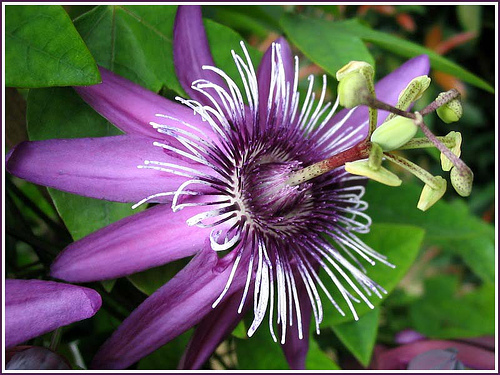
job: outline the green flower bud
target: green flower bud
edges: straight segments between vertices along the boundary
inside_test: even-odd
[[[421,97],[430,84],[431,80],[427,75],[423,75],[415,78],[409,83],[405,89],[400,92],[398,99],[398,103],[396,104],[396,108],[403,110],[407,110],[412,103],[421,98]],[[397,115],[391,112],[385,121],[388,121],[397,116]]]
[[[449,123],[458,121],[461,117],[463,113],[462,106],[460,100],[456,98],[438,108],[436,111],[438,115],[444,123]],[[436,100],[438,100],[446,93],[441,93]]]
[[[355,72],[347,74],[339,83],[338,88],[339,104],[346,108],[352,108],[357,106],[366,102],[366,96],[369,93],[365,78],[362,74]]]
[[[471,194],[473,179],[473,175],[472,171],[468,168],[460,170],[455,167],[451,169],[450,176],[451,182],[454,188],[459,195],[466,197]]]
[[[381,166],[376,170],[370,168],[368,160],[359,160],[357,161],[345,163],[345,170],[352,174],[364,176],[386,185],[393,186],[399,186],[402,182],[398,176]]]
[[[454,155],[455,154],[459,158],[461,154],[461,148],[462,138],[461,133],[453,131],[446,135],[446,138],[450,138],[454,140],[455,141],[455,145],[450,149]],[[452,162],[442,153],[441,154],[441,164],[443,171],[450,171],[450,170],[453,166]]]
[[[352,108],[358,105],[366,103],[366,95],[374,94],[373,92],[373,78],[374,72],[372,66],[366,62],[356,61],[352,61],[336,72],[337,81],[339,81],[338,90],[339,101],[342,106],[346,108]]]
[[[438,188],[434,188],[427,184],[423,188],[419,201],[417,205],[417,208],[423,211],[425,211],[433,205],[443,196],[446,191],[447,184],[446,180],[439,176],[434,176],[432,182]]]
[[[371,136],[371,141],[380,145],[384,151],[390,151],[401,147],[414,137],[418,129],[418,128],[412,119],[399,116],[397,116],[392,119],[384,123],[375,130]]]
[[[408,109],[411,103],[421,98],[421,97],[430,84],[431,80],[427,75],[423,75],[415,78],[410,82],[404,90],[402,90],[398,98],[397,108],[404,110]]]

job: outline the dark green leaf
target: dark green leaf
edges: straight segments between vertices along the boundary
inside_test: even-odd
[[[149,355],[140,360],[137,369],[140,370],[151,370],[172,369],[176,369],[179,361],[189,341],[189,339],[192,334],[192,330],[189,330],[172,340]]]
[[[374,60],[363,42],[358,36],[343,32],[332,32],[331,27],[335,23],[314,19],[310,19],[305,17],[286,14],[281,18],[281,25],[290,40],[294,44],[312,61],[318,65],[334,77],[338,70],[352,60],[362,60],[374,65]]]
[[[243,57],[243,53],[239,42],[244,40],[241,36],[232,30],[222,25],[216,23],[210,20],[205,20],[204,23],[208,39],[215,64],[229,75],[240,88],[241,92],[244,92],[242,84],[240,82],[239,74],[231,54],[231,49]],[[252,60],[255,70],[262,56],[262,53],[245,43],[247,49]]]
[[[352,321],[332,326],[333,331],[346,347],[365,368],[369,364],[375,343],[377,334],[380,317],[380,308],[375,308],[375,309],[367,313],[360,318],[359,321]]]
[[[239,32],[244,32],[254,34],[260,37],[265,38],[271,30],[279,32],[280,28],[278,21],[281,15],[284,11],[283,7],[279,6],[245,5],[216,5],[214,6],[204,6],[203,11],[207,16],[214,20]]]
[[[493,227],[470,214],[464,203],[460,199],[452,204],[442,201],[438,202],[426,212],[422,212],[415,207],[420,195],[421,187],[405,182],[401,187],[395,188],[388,187],[369,181],[365,198],[369,202],[370,206],[368,213],[375,222],[385,222],[402,223],[420,226],[426,230],[426,243],[442,246],[444,250],[457,255],[480,277],[486,281],[491,282],[495,281],[495,243]]]
[[[476,337],[484,335],[493,335],[495,331],[495,288],[493,284],[486,284],[479,288],[462,296],[456,296],[458,284],[458,277],[449,275],[441,275],[425,281],[425,295],[410,306],[410,315],[414,329],[431,338],[452,339],[470,337]]]
[[[391,268],[378,262],[375,266],[366,265],[367,275],[374,281],[383,287],[389,294],[395,287],[405,274],[415,259],[419,251],[424,234],[424,230],[415,226],[392,224],[382,224],[378,222],[372,226],[369,234],[359,236],[360,239],[369,246],[380,253],[386,255],[389,261],[397,267]],[[348,307],[340,293],[326,273],[323,271],[319,274],[326,287],[332,292],[332,296],[340,306],[346,315],[342,316],[325,297],[323,301],[324,317],[322,325],[333,326],[344,322],[351,321],[354,319]],[[355,309],[360,317],[370,311],[370,307],[362,302],[359,304],[354,304]],[[374,296],[369,299],[374,306],[378,306],[387,295],[383,295],[382,300]]]
[[[41,87],[97,84],[100,80],[100,75],[94,60],[86,46],[75,29],[68,15],[61,6],[49,5],[24,5],[20,6],[9,5],[5,6],[5,62],[6,86],[23,87]]]
[[[339,370],[340,368],[337,363],[324,352],[320,348],[318,344],[314,338],[314,334],[311,333],[309,340],[309,347],[306,359],[306,366],[305,366],[307,370]]]
[[[311,47],[304,44],[309,43],[314,46],[319,45],[327,45],[328,49],[324,48],[323,53],[333,56],[338,53],[343,55],[350,60],[359,60],[360,49],[358,43],[353,44],[353,46],[343,46],[348,49],[345,51],[336,51],[330,50],[331,47],[328,41],[338,38],[342,40],[348,37],[356,39],[361,39],[365,42],[373,43],[382,48],[404,57],[414,57],[421,54],[427,54],[431,62],[432,68],[451,74],[465,81],[492,93],[494,92],[494,88],[487,82],[457,65],[451,61],[426,48],[414,43],[389,34],[377,31],[365,26],[354,20],[334,22],[307,18],[302,16],[292,15],[286,15],[282,20],[282,24],[285,30],[292,40],[306,55],[325,69],[327,68],[317,61],[322,56],[315,56],[316,61],[307,52]],[[316,30],[315,35],[311,34],[308,39],[302,38],[299,34],[298,30]],[[316,40],[313,44],[309,40]],[[332,71],[327,70],[331,75]],[[323,37],[318,38],[319,34]],[[364,60],[369,62],[373,60]]]
[[[175,75],[172,54],[172,34],[176,6],[99,6],[75,20],[75,26],[88,46],[98,64],[149,89],[158,92],[164,85],[179,93],[184,93]]]
[[[153,268],[128,276],[128,278],[134,286],[147,295],[150,295],[167,282],[190,261],[188,257],[184,259],[181,259],[162,266]]]
[[[247,339],[247,329],[245,325],[245,321],[242,319],[235,328],[232,333],[233,336],[240,339]]]
[[[235,339],[236,343],[236,350],[238,361],[238,369],[243,370],[271,370],[288,369],[289,367],[279,344],[274,342],[265,324],[262,325],[251,338],[243,339]]]

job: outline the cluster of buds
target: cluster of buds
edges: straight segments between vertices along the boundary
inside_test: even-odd
[[[385,160],[395,163],[411,173],[425,183],[417,207],[425,211],[443,196],[447,187],[447,181],[441,176],[434,176],[416,164],[399,155],[393,151],[421,148],[436,147],[441,153],[441,163],[443,171],[450,171],[450,181],[460,196],[469,196],[472,188],[473,174],[469,167],[460,159],[461,133],[453,131],[443,137],[436,137],[424,123],[423,116],[435,111],[442,120],[447,123],[458,121],[462,114],[459,92],[454,89],[440,94],[432,103],[419,112],[409,112],[408,109],[412,103],[419,99],[430,84],[430,78],[423,75],[412,80],[399,96],[397,105],[394,107],[378,100],[375,95],[373,79],[374,72],[372,67],[364,62],[352,61],[336,73],[339,83],[338,92],[340,104],[347,108],[352,108],[359,105],[369,106],[369,130],[367,138],[363,141],[365,153],[367,157],[345,162],[345,169],[352,174],[361,175],[390,186],[399,186],[402,182],[398,176],[381,165]],[[377,127],[377,109],[391,112],[383,123]],[[418,129],[421,129],[425,137],[415,138]]]

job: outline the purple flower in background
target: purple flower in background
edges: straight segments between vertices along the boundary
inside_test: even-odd
[[[51,281],[8,279],[5,282],[5,342],[6,348],[10,348],[25,341],[51,331],[59,327],[78,321],[92,317],[101,307],[101,296],[93,290],[88,288]]]
[[[457,370],[464,369],[464,367],[481,370],[488,370],[495,369],[495,338],[492,336],[486,336],[474,338],[467,338],[456,340],[431,340],[427,339],[418,332],[411,330],[406,330],[399,333],[396,337],[396,342],[403,345],[390,349],[383,349],[380,345],[375,349],[373,360],[369,368],[379,370]]]
[[[326,76],[318,99],[313,91],[313,78],[301,106],[298,91],[298,60],[293,58],[289,45],[281,37],[268,49],[256,72],[243,43],[241,56],[232,52],[243,86],[242,93],[231,78],[214,66],[203,26],[199,7],[179,6],[174,29],[174,60],[178,78],[191,99],[176,98],[181,104],[169,101],[104,69],[100,85],[74,88],[93,108],[127,134],[113,137],[28,142],[17,146],[9,156],[7,168],[11,173],[36,183],[95,198],[140,204],[151,202],[163,203],[110,225],[68,246],[52,264],[52,276],[72,282],[84,282],[117,278],[196,254],[187,266],[137,308],[98,351],[93,363],[93,368],[125,368],[198,323],[181,363],[182,368],[199,368],[221,341],[237,324],[246,310],[252,308],[255,316],[248,333],[251,337],[269,311],[268,325],[274,339],[280,341],[291,368],[305,368],[310,318],[314,315],[317,332],[323,315],[319,289],[344,314],[318,275],[319,268],[325,270],[357,319],[353,303],[362,301],[372,306],[366,295],[380,295],[386,291],[366,276],[362,261],[372,265],[377,261],[390,265],[385,258],[361,242],[354,233],[367,233],[372,220],[363,212],[368,205],[361,200],[364,192],[363,182],[339,168],[298,186],[287,183],[290,173],[334,155],[359,143],[367,134],[368,112],[366,108],[341,111],[334,116],[338,104],[325,103]],[[413,78],[428,73],[428,57],[420,56],[409,61],[376,85],[377,98],[395,105],[399,94]],[[380,124],[388,114],[381,112],[378,120]],[[220,258],[215,251],[229,251]],[[273,332],[276,319],[278,332]]]

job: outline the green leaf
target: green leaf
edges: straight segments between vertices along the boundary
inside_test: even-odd
[[[375,44],[382,48],[392,52],[398,55],[410,58],[421,54],[425,54],[429,56],[431,62],[432,68],[450,74],[487,91],[494,93],[494,88],[487,82],[473,74],[451,61],[426,48],[414,43],[389,34],[371,29],[361,24],[356,20],[352,20],[333,22],[323,20],[313,19],[295,15],[286,15],[282,20],[282,25],[292,40],[305,54],[322,67],[327,69],[317,61],[321,57],[316,55],[315,60],[305,51],[311,48],[304,45],[309,39],[302,40],[301,36],[297,36],[299,30],[316,30],[317,34],[310,34],[311,40],[315,41],[310,43],[312,45],[332,43],[324,41],[336,38],[345,38],[348,36],[352,38],[358,38],[366,42]],[[357,43],[352,46],[344,46],[345,51],[330,51],[324,50],[324,53],[335,55],[338,53],[350,58],[350,60],[360,60],[357,56],[361,53]],[[320,34],[323,38],[317,38]]]
[[[333,331],[350,352],[355,356],[362,365],[366,367],[369,365],[376,339],[380,317],[380,308],[376,308],[360,318],[359,321],[352,321],[332,326]]]
[[[40,140],[58,138],[96,137],[121,134],[119,130],[113,126],[83,102],[72,88],[46,88],[30,90],[27,109],[28,136],[32,140]],[[110,202],[78,196],[53,189],[48,189],[60,216],[66,225],[74,240],[79,239],[94,231],[133,213],[130,204]]]
[[[370,42],[375,44],[382,48],[404,57],[410,58],[421,54],[425,54],[429,56],[432,68],[452,75],[462,80],[494,94],[494,89],[489,83],[466,70],[450,60],[426,48],[414,43],[389,34],[374,30],[360,24],[355,20],[336,22],[335,27],[337,32],[345,32],[352,33],[362,39],[366,42]]]
[[[238,370],[272,370],[289,369],[289,367],[282,350],[279,344],[274,342],[265,324],[262,325],[251,338],[243,339],[235,339],[236,343],[236,351],[238,362]],[[265,317],[264,322],[269,318]]]
[[[131,275],[127,277],[137,289],[149,296],[166,283],[173,277],[189,262],[190,258],[184,258],[167,264],[165,265],[153,268]]]
[[[440,275],[425,281],[425,295],[410,306],[410,318],[415,329],[430,338],[451,339],[470,337],[476,337],[484,335],[494,335],[495,329],[495,288],[493,284],[486,284],[477,289],[462,296],[456,296],[459,283],[457,276],[445,275]]]
[[[241,339],[235,339],[236,343],[236,350],[238,361],[238,369],[243,370],[278,370],[289,369],[289,366],[284,355],[279,343],[274,342],[266,326],[259,328],[253,336],[249,338],[245,336]],[[340,368],[326,353],[321,350],[314,338],[314,334],[311,329],[309,340],[309,347],[306,359],[306,370],[335,370]],[[296,329],[296,325],[288,328]],[[268,320],[267,316],[264,321]]]
[[[245,325],[245,321],[242,319],[235,328],[232,332],[232,335],[235,337],[239,339],[247,339],[247,329]]]
[[[182,95],[183,91],[176,77],[174,67],[172,55],[172,32],[176,6],[135,6],[108,5],[97,7],[75,20],[75,26],[88,46],[98,64],[153,91],[158,92],[164,85]]]
[[[137,367],[138,370],[151,370],[172,369],[176,369],[180,359],[186,347],[193,332],[193,330],[189,330],[172,340],[149,355],[140,360]]]
[[[270,31],[280,32],[280,27],[278,21],[284,11],[283,6],[275,6],[255,5],[222,5],[204,6],[203,11],[208,17],[239,32],[254,34],[262,38],[266,38]]]
[[[371,226],[370,233],[358,236],[364,243],[380,253],[387,256],[389,262],[395,265],[393,269],[378,262],[375,266],[366,265],[368,277],[380,285],[390,294],[409,269],[418,254],[424,234],[424,230],[415,226],[392,224],[384,224],[378,223]],[[322,270],[320,273],[320,277],[332,294],[333,298],[340,305],[346,316],[341,315],[325,297],[323,300],[324,317],[322,325],[333,326],[344,322],[353,321],[353,317],[344,299],[327,274]],[[354,305],[359,318],[371,310],[363,301],[359,304]],[[388,295],[382,295],[382,299],[374,296],[369,299],[375,307],[379,305]]]
[[[204,23],[207,37],[216,66],[221,69],[233,79],[240,89],[241,92],[244,92],[244,88],[241,82],[239,73],[232,57],[231,50],[242,56],[243,54],[240,43],[243,39],[238,33],[224,26],[210,20],[205,20]],[[246,49],[247,48],[256,72],[259,61],[262,56],[261,52],[251,47],[245,42]]]
[[[310,370],[339,370],[340,366],[331,358],[324,352],[320,348],[318,344],[314,338],[314,334],[312,332],[309,339],[309,348],[307,353],[305,369]]]
[[[344,32],[340,33],[331,31],[331,26],[334,23],[289,14],[285,14],[281,20],[281,25],[290,41],[295,45],[312,61],[329,73],[330,75],[335,76],[337,71],[349,62],[353,60],[365,61],[373,65],[375,64],[373,58],[363,42],[358,36]]]
[[[420,195],[421,188],[411,183],[405,183],[397,188],[388,187],[369,181],[364,199],[370,204],[367,214],[376,222],[384,222],[401,223],[419,226],[426,230],[425,243],[441,246],[446,251],[460,256],[475,274],[487,282],[495,282],[495,233],[493,227],[472,215],[462,200],[457,200],[452,204],[441,200],[426,212],[422,212],[415,207]]]
[[[23,5],[19,6],[7,5],[5,9],[5,62],[6,86],[23,87],[37,87],[83,85],[95,84],[100,82],[100,75],[94,60],[86,46],[75,29],[68,15],[61,6],[51,5]]]

